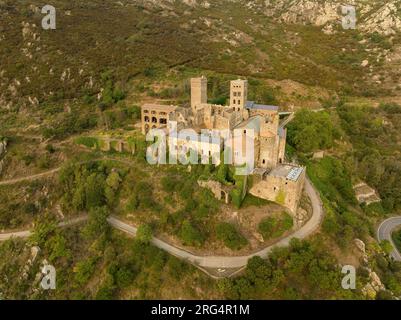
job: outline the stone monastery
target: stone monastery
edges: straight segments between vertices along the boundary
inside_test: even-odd
[[[231,132],[241,130],[243,134],[243,139],[248,138],[247,131],[253,130],[255,166],[253,173],[253,185],[249,192],[255,196],[280,203],[288,208],[295,216],[300,200],[305,178],[305,169],[296,165],[285,163],[286,129],[281,125],[277,106],[263,105],[247,100],[248,92],[248,80],[235,80],[230,82],[230,100],[227,106],[207,103],[207,81],[205,77],[191,79],[191,108],[186,107],[152,104],[146,104],[142,106],[142,133],[146,134],[151,129],[177,130],[192,129],[198,132],[207,129],[213,134],[213,130],[227,130]],[[203,156],[210,157],[214,155],[220,156],[223,146],[223,141],[211,139],[213,142],[192,141],[176,138],[168,142],[175,144],[175,149],[187,151],[192,148],[197,150]],[[234,154],[234,164],[242,165],[245,159],[236,164],[237,154]],[[245,142],[241,145],[244,149]]]

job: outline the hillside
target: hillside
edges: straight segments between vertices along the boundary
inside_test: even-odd
[[[130,81],[142,77],[162,76],[173,67],[180,75],[185,69],[212,70],[217,73],[276,80],[291,80],[304,85],[321,87],[340,93],[356,95],[399,95],[399,64],[401,56],[399,0],[380,5],[373,5],[371,1],[357,1],[358,19],[357,30],[342,30],[339,25],[338,7],[340,3],[336,1],[326,2],[324,6],[319,5],[319,1],[220,1],[212,3],[204,1],[174,1],[126,0],[114,2],[76,0],[67,2],[55,0],[54,5],[58,11],[56,31],[41,30],[40,2],[30,1],[0,1],[0,11],[3,18],[0,24],[1,35],[0,95],[0,107],[7,110],[28,109],[31,113],[38,105],[49,102],[61,104],[86,96],[96,97],[104,87],[100,76],[103,71],[113,70],[117,82],[126,90],[131,90]]]
[[[118,0],[52,0],[57,12],[57,30],[42,30],[41,0],[0,0],[0,237],[9,240],[0,243],[0,298],[19,299],[392,299],[401,297],[401,263],[390,259],[386,245],[375,240],[377,227],[385,218],[400,214],[401,208],[401,132],[401,0],[382,1],[364,0],[349,2],[356,7],[357,22],[355,31],[341,28],[341,0]],[[315,207],[324,208],[324,219],[307,239],[290,241],[288,246],[274,249],[266,259],[252,258],[237,277],[215,280],[193,266],[153,246],[152,237],[198,255],[247,255],[290,235],[298,228],[278,200],[274,203],[245,193],[255,181],[237,176],[229,165],[153,166],[146,162],[146,142],[141,130],[141,105],[145,103],[189,105],[190,95],[189,77],[207,76],[209,103],[224,104],[229,97],[229,81],[239,77],[249,80],[248,100],[279,106],[279,111],[295,111],[289,118],[285,161],[302,165],[320,198]],[[47,262],[57,267],[57,291],[38,290],[39,269]],[[357,270],[357,290],[343,290],[341,267],[352,264]],[[221,189],[217,193],[241,198],[238,205],[220,200],[209,190],[200,187],[199,181],[218,181]],[[110,215],[139,230],[134,240],[114,229],[108,224]],[[314,206],[305,192],[300,198],[303,224],[311,216]],[[358,185],[367,188],[380,202],[367,203],[359,200],[355,191]],[[11,232],[32,231],[27,239],[8,239]],[[211,275],[230,274],[239,271],[215,269]],[[87,218],[72,226],[67,223],[78,217]],[[393,235],[397,246],[401,243],[399,231]]]

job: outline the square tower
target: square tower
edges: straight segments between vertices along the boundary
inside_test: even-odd
[[[197,107],[201,104],[206,104],[207,102],[207,79],[203,76],[200,78],[191,78],[191,107],[193,111],[196,111]]]
[[[248,81],[239,79],[237,80],[231,81],[230,90],[230,107],[231,107],[236,111],[242,111],[245,107],[247,101],[248,85]]]

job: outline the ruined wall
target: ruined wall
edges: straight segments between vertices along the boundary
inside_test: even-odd
[[[224,188],[224,187],[220,182],[212,180],[202,181],[204,180],[199,180],[198,183],[199,186],[205,188],[209,189],[212,192],[216,199],[221,200],[228,204],[230,201],[230,197],[229,195],[230,191],[228,188]]]
[[[160,105],[144,104],[141,109],[142,132],[144,135],[150,130],[159,128],[166,127],[170,119],[170,114],[178,108],[175,106]]]

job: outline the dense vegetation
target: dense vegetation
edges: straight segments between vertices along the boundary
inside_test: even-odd
[[[60,230],[51,221],[43,222],[37,226],[30,242],[40,246],[41,250],[36,261],[27,270],[27,275],[22,277],[22,268],[27,262],[30,257],[30,253],[22,240],[10,240],[0,244],[0,275],[2,279],[15,279],[0,282],[0,290],[3,299],[116,299],[120,298],[141,299],[196,297],[201,298],[211,297],[213,285],[210,279],[205,275],[191,266],[142,241],[129,239],[111,231],[105,224],[103,228],[93,228],[93,220],[104,221],[103,211],[93,212],[88,224],[82,227]],[[56,268],[57,276],[56,290],[45,291],[35,289],[38,285],[36,277],[43,259],[47,259]]]
[[[337,110],[342,120],[342,125],[351,139],[354,149],[350,156],[355,163],[354,168],[354,174],[378,190],[383,202],[383,207],[389,212],[397,210],[401,208],[401,181],[399,178],[401,174],[401,158],[399,150],[399,145],[401,138],[399,129],[401,125],[401,106],[394,104],[382,104],[379,108],[375,108],[352,106],[344,105]]]
[[[392,235],[392,238],[399,252],[401,252],[401,230],[397,230],[399,231],[395,231]]]
[[[264,240],[272,239],[273,238],[277,238],[283,235],[286,231],[290,230],[293,226],[293,219],[288,213],[284,212],[278,217],[269,217],[264,219],[259,223],[258,228],[259,233],[263,236]]]
[[[265,261],[257,256],[249,260],[245,274],[237,278],[224,280],[219,283],[219,288],[226,298],[233,299],[312,299],[318,297],[322,299],[354,299],[362,297],[361,293],[357,291],[343,290],[341,286],[341,272],[337,269],[335,259],[317,239],[313,242],[294,240],[292,241],[290,247],[274,250]]]
[[[247,239],[242,236],[233,224],[227,223],[219,223],[216,228],[217,238],[222,241],[224,242],[225,246],[233,250],[237,250],[242,248],[243,246],[247,244]]]
[[[401,169],[400,146],[401,106],[391,103],[375,108],[351,105],[328,97],[320,99],[325,112],[299,111],[288,129],[289,154],[307,167],[308,175],[321,194],[326,214],[321,233],[306,241],[293,241],[289,248],[276,249],[267,259],[253,258],[244,273],[237,278],[219,282],[219,291],[215,291],[214,282],[187,264],[151,246],[149,242],[153,234],[172,234],[184,245],[200,247],[216,241],[233,250],[244,248],[248,243],[235,224],[220,221],[215,217],[220,205],[210,192],[197,187],[197,179],[215,179],[232,188],[231,197],[235,207],[263,206],[266,202],[245,194],[247,180],[234,176],[231,169],[223,165],[216,168],[209,166],[149,168],[144,165],[145,141],[135,136],[136,155],[123,165],[115,161],[77,161],[67,164],[61,172],[59,181],[42,180],[23,185],[0,188],[0,228],[11,229],[29,226],[35,221],[35,232],[28,242],[13,240],[0,244],[0,298],[73,298],[80,299],[143,298],[228,298],[237,299],[362,298],[360,288],[367,280],[366,269],[358,269],[358,291],[345,291],[340,288],[341,276],[337,258],[328,248],[340,249],[338,255],[347,254],[355,237],[373,243],[375,223],[401,209]],[[58,154],[60,140],[94,129],[131,130],[140,116],[139,102],[148,98],[162,99],[164,103],[188,103],[188,78],[202,72],[209,77],[208,97],[211,103],[224,103],[228,97],[228,81],[239,75],[248,78],[250,86],[249,99],[268,104],[290,105],[289,100],[302,104],[321,88],[308,88],[301,93],[288,78],[304,84],[322,86],[344,94],[385,95],[388,90],[370,85],[363,80],[367,73],[360,63],[369,58],[370,67],[383,69],[375,48],[391,49],[392,43],[375,32],[363,40],[358,31],[337,32],[328,36],[319,27],[276,24],[268,17],[245,9],[234,2],[220,1],[212,3],[213,11],[176,3],[176,11],[125,0],[115,3],[100,1],[52,1],[59,11],[57,33],[40,30],[41,13],[30,2],[0,1],[2,40],[0,51],[3,63],[0,78],[0,134],[15,139],[16,132],[50,140],[43,155],[22,151],[6,154],[24,165],[22,169],[50,169],[70,153]],[[34,245],[41,246],[40,259],[46,259],[57,267],[57,290],[53,292],[36,291],[35,276],[39,270],[39,260],[24,277],[21,273],[29,258],[28,247]],[[370,263],[388,289],[397,295],[401,294],[401,265],[390,260],[383,245],[372,251]],[[137,240],[127,239],[112,230],[106,221],[110,214],[130,216],[139,227]],[[352,184],[362,179],[379,191],[383,203],[367,206],[357,204]],[[265,239],[279,236],[292,227],[292,219],[285,215],[283,219],[269,218],[262,221],[258,229]],[[53,218],[60,198],[65,217],[88,212],[88,221],[82,226],[61,230]],[[74,139],[77,144],[99,148],[99,139],[86,136]],[[321,149],[330,152],[322,160],[311,159],[310,154]],[[285,88],[269,84],[267,79],[284,80]],[[396,233],[393,240],[400,246],[400,234]],[[388,292],[379,292],[379,298],[389,298]],[[39,144],[28,142],[21,148]]]
[[[299,151],[305,153],[315,151],[321,149],[327,149],[332,147],[334,140],[338,134],[335,130],[329,115],[325,112],[315,112],[305,109],[296,113],[294,120],[288,125],[288,142]]]

